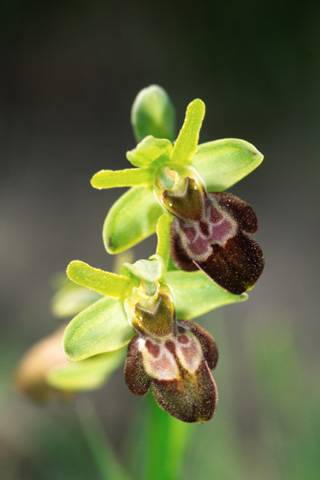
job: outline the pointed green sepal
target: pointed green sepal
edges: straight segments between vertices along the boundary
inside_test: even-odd
[[[119,253],[133,246],[155,232],[158,218],[164,211],[157,201],[153,193],[152,189],[141,187],[131,189],[119,198],[111,208],[106,218],[103,229],[103,240],[108,253],[113,254]]]
[[[158,138],[166,138],[173,141],[175,137],[175,110],[171,101],[166,91],[158,85],[152,85],[141,90],[134,101],[131,112],[131,122],[137,142],[141,141],[145,136],[152,135]]]
[[[80,391],[96,389],[103,385],[108,379],[115,369],[119,367],[125,357],[125,349],[122,349],[103,354],[97,355],[79,362],[72,362],[57,367],[50,370],[46,377],[46,380],[49,385],[55,388],[67,391]]]
[[[133,336],[134,332],[131,326],[129,325],[122,301],[108,297],[104,297],[77,315],[68,325],[64,333],[64,338],[63,342],[66,355],[72,361],[78,361],[102,353],[118,350],[130,341]]]
[[[91,180],[91,184],[94,188],[101,189],[105,189],[119,187],[147,186],[153,185],[154,181],[154,172],[152,169],[142,168],[135,168],[133,169],[127,169],[114,171],[112,170],[103,170],[98,172],[93,176]]]
[[[263,155],[251,144],[243,140],[237,139],[222,139],[199,145],[196,153],[191,160],[191,164],[198,172],[204,181],[208,192],[218,192],[229,188],[250,173],[259,166],[263,159]]]
[[[204,314],[216,308],[226,305],[246,300],[248,297],[246,294],[236,295],[229,293],[217,285],[203,273],[199,271],[197,272],[171,271],[166,274],[164,280],[172,289],[176,307],[177,318],[188,320]]]
[[[195,99],[189,104],[187,108],[185,120],[175,144],[170,157],[171,163],[174,164],[187,165],[195,153],[196,152],[198,143],[200,130],[205,113],[205,105],[201,99]]]
[[[78,284],[91,289],[103,295],[116,298],[125,298],[130,294],[134,284],[132,280],[125,276],[119,275],[94,268],[82,261],[72,261],[67,268],[67,274],[70,280]]]
[[[156,253],[163,259],[166,271],[168,268],[170,256],[170,246],[171,224],[173,219],[172,215],[164,214],[159,218],[156,229],[157,237],[158,241],[157,242],[157,248]]]
[[[173,148],[172,142],[167,139],[163,138],[156,138],[150,135],[142,140],[136,147],[136,148],[126,153],[126,157],[134,166],[139,167],[146,167],[151,164],[161,156],[169,158],[171,152]]]

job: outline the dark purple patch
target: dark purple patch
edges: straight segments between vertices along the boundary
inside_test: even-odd
[[[203,235],[208,236],[209,234],[209,228],[207,223],[201,220],[199,222],[200,230]]]
[[[182,327],[180,326],[178,326],[178,332],[182,334],[185,333],[186,330]]]
[[[176,347],[174,342],[170,340],[168,340],[165,342],[165,346],[170,353],[175,354],[176,350]]]
[[[138,347],[138,341],[140,337],[136,335],[129,344],[128,349],[124,372],[126,385],[133,394],[140,396],[146,395],[150,387],[150,378],[146,373],[143,366],[142,355]]]
[[[160,352],[160,348],[158,345],[154,344],[148,339],[145,343],[145,345],[150,354],[155,358],[156,358],[159,356]]]
[[[195,262],[210,278],[223,288],[233,294],[240,294],[253,287],[263,271],[264,265],[264,260],[262,250],[256,242],[240,231],[236,235],[228,240],[225,245],[220,245],[216,244],[212,245],[212,254],[207,258],[205,262]]]

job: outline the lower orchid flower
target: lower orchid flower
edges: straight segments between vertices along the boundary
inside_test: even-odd
[[[200,423],[208,421],[214,414],[218,398],[216,386],[209,369],[215,369],[218,358],[218,352],[214,339],[203,329],[191,322],[176,320],[174,304],[172,294],[168,286],[164,285],[160,288],[157,298],[140,296],[140,301],[132,303],[132,299],[126,300],[126,310],[137,333],[130,342],[125,367],[125,380],[130,391],[137,395],[142,396],[147,394],[151,386],[157,402],[166,412],[184,422],[195,422]]]
[[[214,339],[203,329],[189,320],[216,307],[246,299],[246,295],[234,295],[222,289],[200,272],[169,271],[171,217],[165,213],[159,220],[157,227],[158,244],[156,254],[146,260],[139,260],[133,264],[124,263],[120,270],[120,275],[96,269],[80,261],[74,261],[68,266],[67,273],[70,279],[80,285],[85,286],[99,293],[103,297],[77,315],[66,328],[64,335],[64,346],[67,357],[73,362],[94,358],[104,353],[123,349],[129,343],[125,368],[125,380],[130,391],[137,395],[146,395],[152,386],[153,393],[160,407],[173,416],[185,422],[206,422],[214,415],[217,402],[217,391],[215,383],[210,372],[217,364],[218,352]]]

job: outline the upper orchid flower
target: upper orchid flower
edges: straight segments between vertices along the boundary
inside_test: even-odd
[[[251,207],[244,202],[229,194],[219,193],[232,185],[248,174],[261,163],[263,156],[250,144],[242,140],[234,139],[219,140],[198,145],[199,134],[205,111],[204,103],[200,99],[196,99],[188,105],[185,121],[175,143],[166,138],[159,138],[149,135],[141,140],[141,135],[148,133],[148,128],[138,132],[140,142],[134,150],[127,152],[127,159],[137,168],[118,171],[104,170],[97,173],[92,179],[92,185],[97,189],[128,186],[134,187],[118,200],[109,211],[104,225],[103,236],[106,248],[109,253],[118,253],[135,244],[154,232],[157,220],[164,210],[175,217],[172,226],[172,257],[178,267],[187,270],[201,269],[212,279],[225,289],[233,293],[239,294],[252,288],[262,272],[264,263],[261,249],[247,234],[255,233],[257,226],[257,219]],[[164,95],[164,103],[170,113],[168,96],[158,87],[152,86],[140,93],[133,107],[133,117],[138,118],[139,107],[145,115],[146,105],[146,98],[152,98],[152,102]],[[155,118],[151,118],[149,132],[157,133]],[[166,136],[173,138],[172,132]]]

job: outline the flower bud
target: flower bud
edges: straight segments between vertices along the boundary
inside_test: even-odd
[[[152,85],[140,91],[133,104],[131,112],[131,122],[134,132],[136,140],[139,142],[148,135],[151,135],[157,138],[166,138],[173,141],[175,137],[175,111],[172,103],[166,91],[157,85]]]

